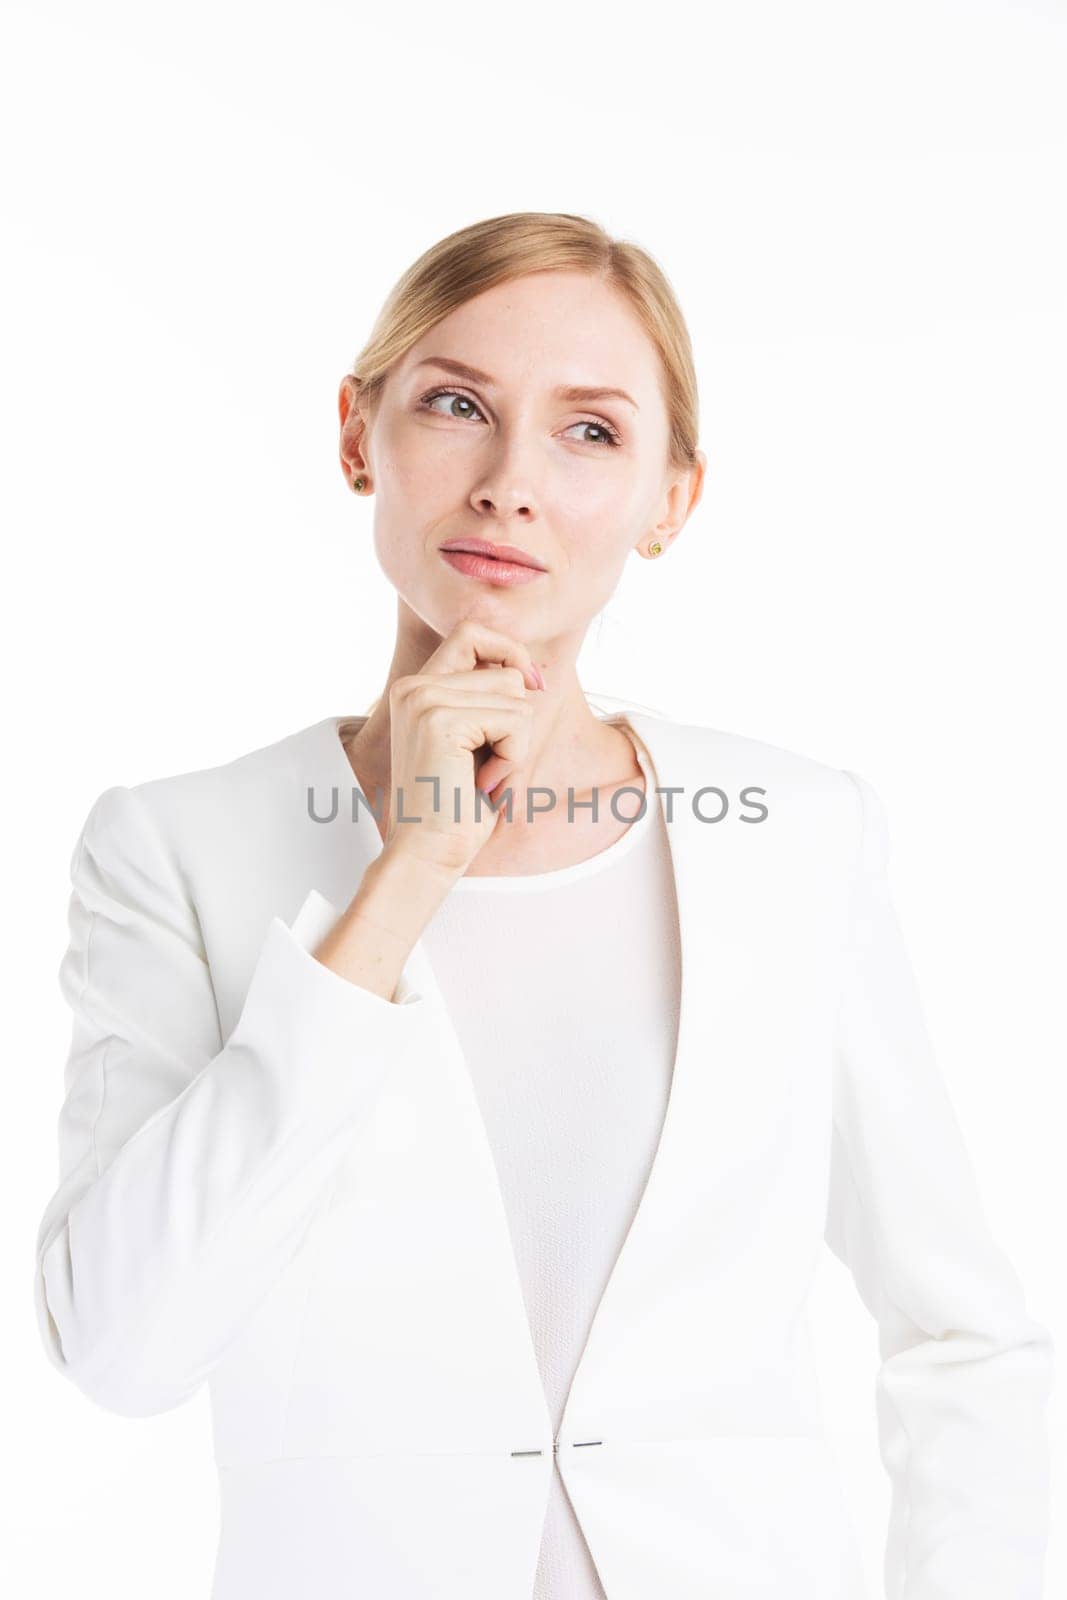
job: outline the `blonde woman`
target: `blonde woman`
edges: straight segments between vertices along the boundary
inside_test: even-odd
[[[340,460],[351,493],[373,503],[376,555],[398,598],[394,655],[369,713],[322,720],[219,766],[105,790],[92,805],[73,854],[70,941],[60,978],[75,1021],[59,1130],[61,1180],[40,1224],[36,1289],[41,1337],[56,1368],[109,1411],[147,1417],[210,1390],[222,1511],[213,1600],[659,1600],[855,1600],[865,1592],[856,1540],[820,1411],[805,1303],[824,1243],[846,1262],[878,1326],[877,1420],[893,1497],[884,1571],[890,1600],[1038,1600],[1044,1552],[1051,1342],[985,1223],[970,1164],[930,1048],[888,890],[885,809],[864,777],[767,744],[630,705],[594,706],[575,674],[581,641],[631,556],[663,564],[700,497],[704,473],[690,340],[669,283],[649,254],[578,215],[519,213],[470,225],[435,245],[402,276],[340,391]]]

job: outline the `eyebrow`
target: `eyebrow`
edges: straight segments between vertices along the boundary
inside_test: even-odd
[[[619,399],[632,406],[635,411],[640,409],[634,399],[623,389],[613,387],[572,385],[558,387],[554,392],[558,397],[575,402],[588,402],[611,398]],[[459,361],[441,356],[431,356],[419,362],[413,370],[426,366],[435,366],[473,383],[478,383],[489,388],[498,387],[490,375]]]

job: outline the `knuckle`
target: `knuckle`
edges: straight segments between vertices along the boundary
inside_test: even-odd
[[[437,697],[435,685],[424,680],[415,681],[409,692],[408,699],[417,714],[424,715],[436,709],[440,709],[440,703]]]

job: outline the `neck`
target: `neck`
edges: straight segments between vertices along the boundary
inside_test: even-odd
[[[572,787],[577,797],[599,787],[625,782],[641,773],[633,747],[625,735],[591,710],[574,668],[578,642],[556,640],[530,648],[532,658],[544,673],[546,689],[525,691],[533,710],[528,757],[523,769],[523,786],[545,786],[557,796],[557,806],[565,801],[567,789]],[[442,640],[417,618],[413,618],[414,626],[400,627],[386,681],[362,728],[348,742],[349,753],[361,773],[391,793],[391,723],[388,694],[397,679],[417,673]]]

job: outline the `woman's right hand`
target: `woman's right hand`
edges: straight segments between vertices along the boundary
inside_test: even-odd
[[[446,636],[418,673],[394,680],[389,692],[391,736],[391,792],[384,852],[422,860],[437,869],[460,876],[495,830],[500,814],[486,796],[499,787],[498,804],[527,759],[532,711],[526,690],[545,687],[528,650],[514,639],[466,618]]]

